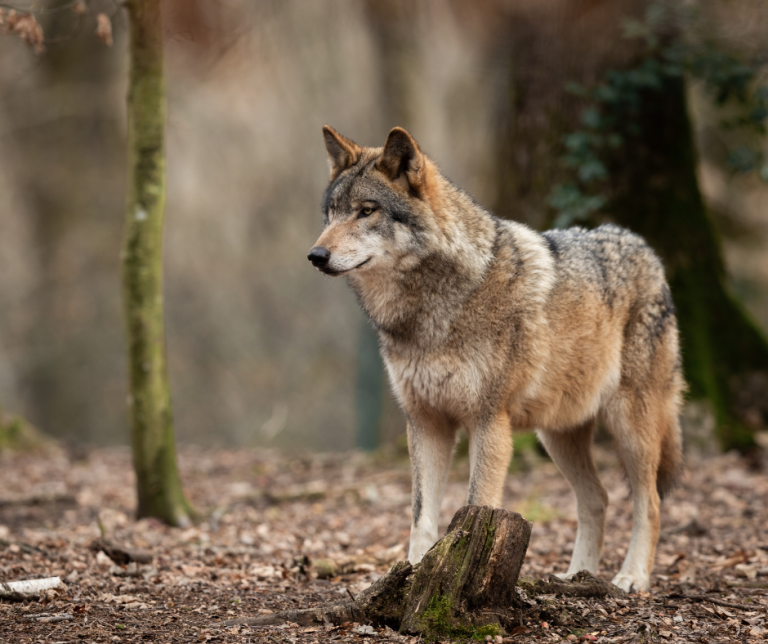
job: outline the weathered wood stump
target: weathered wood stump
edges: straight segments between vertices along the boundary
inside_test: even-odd
[[[288,621],[304,624],[357,622],[384,625],[404,632],[421,634],[428,638],[443,636],[465,637],[492,634],[501,634],[519,622],[519,607],[515,587],[530,538],[531,524],[514,512],[483,506],[465,506],[456,513],[444,538],[437,542],[420,563],[413,567],[407,562],[399,562],[384,576],[354,599],[304,610],[292,610],[263,616],[228,621],[221,625],[245,624],[250,625],[278,624]]]
[[[428,636],[435,635],[471,636],[483,628],[489,634],[500,633],[517,620],[516,584],[528,545],[532,525],[517,513],[485,506],[465,506],[455,514],[446,534],[425,556],[413,575],[400,628],[402,632],[422,633]]]

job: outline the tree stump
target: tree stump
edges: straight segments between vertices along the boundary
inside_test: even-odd
[[[448,529],[448,534],[427,552],[421,563],[413,567],[407,562],[396,563],[389,572],[356,598],[328,605],[224,622],[223,626],[239,624],[254,625],[278,624],[289,621],[304,625],[330,623],[338,625],[352,621],[385,625],[405,633],[418,633],[429,639],[442,636],[465,637],[502,634],[519,623],[519,604],[515,588],[530,536],[531,524],[516,513],[486,506],[465,506],[456,513]]]
[[[450,635],[467,637],[479,634],[498,634],[517,624],[516,585],[531,533],[531,524],[520,515],[506,510],[484,506],[465,506],[456,513],[448,529],[448,534],[427,553],[413,575],[400,628],[401,632],[421,633],[427,636]]]

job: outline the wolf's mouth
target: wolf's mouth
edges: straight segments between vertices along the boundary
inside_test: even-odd
[[[324,273],[331,276],[336,276],[344,274],[352,271],[361,267],[369,262],[372,258],[371,256],[359,264],[355,266],[348,269],[337,271],[328,268],[328,267],[318,268]]]

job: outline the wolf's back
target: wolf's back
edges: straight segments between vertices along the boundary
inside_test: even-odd
[[[542,233],[556,260],[557,266],[563,278],[582,282],[587,286],[599,286],[609,299],[623,292],[640,296],[663,289],[666,285],[663,267],[660,260],[642,237],[613,224],[606,224],[592,230],[577,227],[561,230],[553,230]]]

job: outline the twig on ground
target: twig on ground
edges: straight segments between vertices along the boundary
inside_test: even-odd
[[[0,499],[0,507],[27,506],[34,506],[50,504],[55,504],[76,505],[77,501],[73,494],[57,494],[50,494],[34,495],[25,497],[9,498]]]
[[[759,589],[768,589],[768,581],[747,580],[741,581],[736,581],[726,580],[726,585],[732,588]]]
[[[8,547],[11,546],[17,546],[19,549],[27,554],[39,554],[46,555],[45,551],[30,544],[22,542],[12,541],[8,541],[4,539],[0,539],[0,546]]]
[[[58,614],[53,614],[44,613],[40,614],[27,617],[24,621],[31,622],[48,623],[52,623],[64,621],[69,621],[74,619],[73,615],[68,613]]]
[[[749,611],[759,608],[765,610],[764,606],[757,604],[752,606],[724,601],[704,595],[671,594],[666,597],[669,599],[687,599],[696,602],[708,602],[723,607]]]
[[[90,549],[95,552],[102,551],[113,561],[119,565],[126,565],[132,562],[140,564],[149,564],[153,561],[153,556],[150,552],[128,548],[112,543],[103,536],[94,540],[90,545]]]

